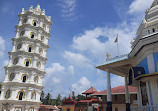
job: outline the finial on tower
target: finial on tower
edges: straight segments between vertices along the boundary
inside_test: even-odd
[[[106,55],[107,59],[108,61],[110,58],[110,53],[108,51]]]
[[[24,8],[22,8],[21,14],[24,14]]]
[[[45,15],[45,9],[43,9],[42,14],[43,15]]]
[[[42,10],[40,8],[40,4],[38,2],[37,9],[40,10]]]
[[[133,45],[134,41],[134,39],[132,37],[130,44]]]
[[[149,12],[149,8],[148,10],[147,8],[145,13],[147,14]]]

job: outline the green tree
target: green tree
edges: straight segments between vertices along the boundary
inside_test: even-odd
[[[44,104],[47,105],[51,105],[51,94],[49,92],[45,97]]]
[[[78,94],[76,98],[78,99],[76,99],[77,101],[84,100],[86,97],[83,95],[82,95]]]
[[[44,91],[42,91],[41,94],[40,99],[43,104],[44,104],[45,99],[44,96]]]
[[[64,101],[68,98],[66,97],[65,97],[61,100]]]
[[[74,90],[73,92],[72,90],[72,99],[75,100],[76,99],[75,94]]]
[[[43,100],[44,98],[44,91],[41,92],[40,100]]]
[[[58,96],[56,98],[56,104],[57,106],[62,104],[62,97],[59,93]]]

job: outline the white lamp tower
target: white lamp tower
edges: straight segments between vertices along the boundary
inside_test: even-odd
[[[13,43],[13,47],[12,49],[9,53],[9,62],[7,66],[5,66],[5,74],[6,72],[5,78],[2,84],[2,89],[0,97],[0,111],[38,111],[39,107],[40,103],[41,105],[40,98],[41,92],[43,87],[42,82],[44,75],[45,75],[44,66],[47,60],[46,55],[47,50],[49,46],[48,47],[48,42],[50,34],[50,26],[52,25],[51,18],[50,16],[46,16],[45,14],[45,10],[43,8],[42,12],[39,4],[34,10],[32,5],[27,12],[23,8],[20,14],[18,14],[19,18],[19,23],[16,27],[16,36],[12,39]]]

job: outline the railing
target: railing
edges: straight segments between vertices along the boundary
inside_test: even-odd
[[[120,55],[115,57],[106,59],[106,61],[110,61],[123,58],[126,57],[128,57],[128,54],[123,54],[125,55]]]
[[[131,111],[158,111],[158,106],[143,106],[141,107],[137,106],[131,106]]]

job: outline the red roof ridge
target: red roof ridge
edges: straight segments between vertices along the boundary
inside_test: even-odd
[[[113,94],[125,94],[125,86],[119,86],[111,88],[112,95]],[[137,93],[137,88],[136,87],[128,86],[129,93]],[[90,95],[106,95],[107,94],[107,90],[105,90],[101,91]]]
[[[82,93],[83,94],[90,94],[97,93],[98,92],[92,85],[89,89]]]

